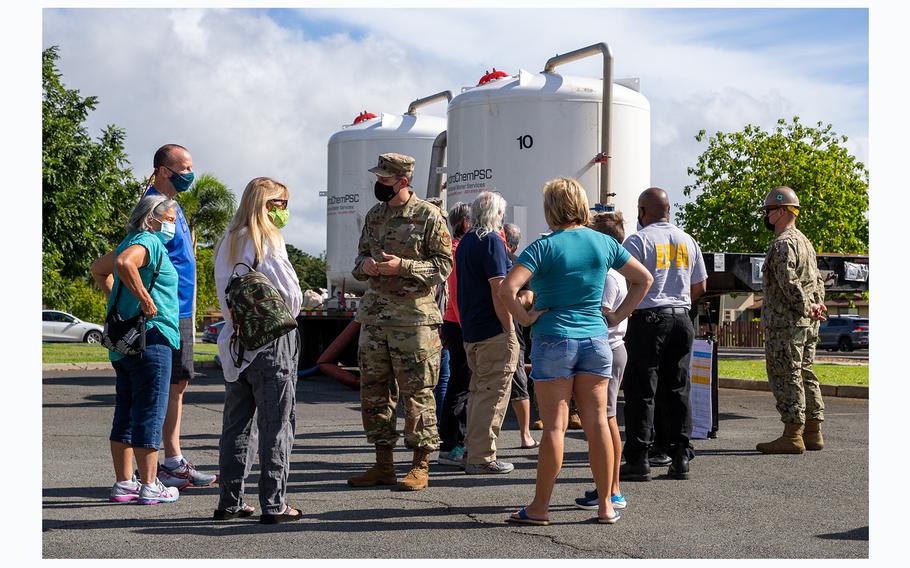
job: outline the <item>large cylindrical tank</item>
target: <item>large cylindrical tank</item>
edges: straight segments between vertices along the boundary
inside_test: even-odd
[[[542,188],[545,182],[560,176],[576,177],[586,190],[591,207],[600,201],[600,179],[602,167],[592,159],[601,151],[603,84],[602,79],[522,71],[518,75],[498,79],[465,91],[453,98],[448,107],[447,154],[447,207],[458,201],[471,202],[482,190],[499,191],[508,203],[505,221],[517,224],[522,230],[520,249],[549,230],[543,214]],[[637,196],[650,185],[650,106],[648,100],[637,91],[615,82],[612,89],[610,183],[615,208],[624,213],[626,235],[636,231]]]
[[[357,254],[358,243],[366,213],[377,203],[372,190],[377,177],[366,170],[376,165],[379,154],[393,152],[409,155],[415,158],[415,171],[411,182],[415,195],[425,197],[432,146],[437,136],[446,129],[446,119],[424,115],[397,115],[384,113],[379,117],[366,119],[346,127],[331,136],[328,143],[327,206],[327,231],[326,254],[328,289],[332,297],[344,286],[345,292],[364,292],[366,283],[355,280],[351,274]]]

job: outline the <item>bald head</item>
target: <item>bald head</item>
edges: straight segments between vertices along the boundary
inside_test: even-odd
[[[641,193],[638,200],[638,222],[643,226],[658,222],[669,221],[669,210],[670,208],[668,195],[663,189],[656,187],[651,187]]]

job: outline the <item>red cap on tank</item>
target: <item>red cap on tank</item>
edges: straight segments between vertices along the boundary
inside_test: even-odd
[[[378,116],[374,114],[364,110],[361,114],[360,114],[354,119],[353,124],[358,124],[361,122],[372,119]]]
[[[492,72],[486,72],[480,80],[479,79],[478,86],[479,86],[494,80],[510,76],[508,74],[500,70],[496,70],[494,67]]]

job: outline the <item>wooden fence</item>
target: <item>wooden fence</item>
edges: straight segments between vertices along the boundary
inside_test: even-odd
[[[719,346],[724,347],[764,347],[764,335],[759,322],[743,321],[735,321],[733,322],[724,322],[715,330],[717,337]],[[705,335],[708,330],[708,326],[702,323],[699,330],[700,335]]]

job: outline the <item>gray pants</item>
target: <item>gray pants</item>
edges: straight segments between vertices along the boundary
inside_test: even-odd
[[[258,485],[261,513],[280,514],[285,507],[290,457],[295,435],[295,413],[298,348],[298,332],[294,330],[278,339],[257,355],[235,382],[225,382],[225,400],[219,460],[219,480],[220,488],[219,509],[235,511],[242,506],[245,481],[252,466],[258,430],[258,451],[261,472]],[[253,427],[254,412],[256,420]]]

